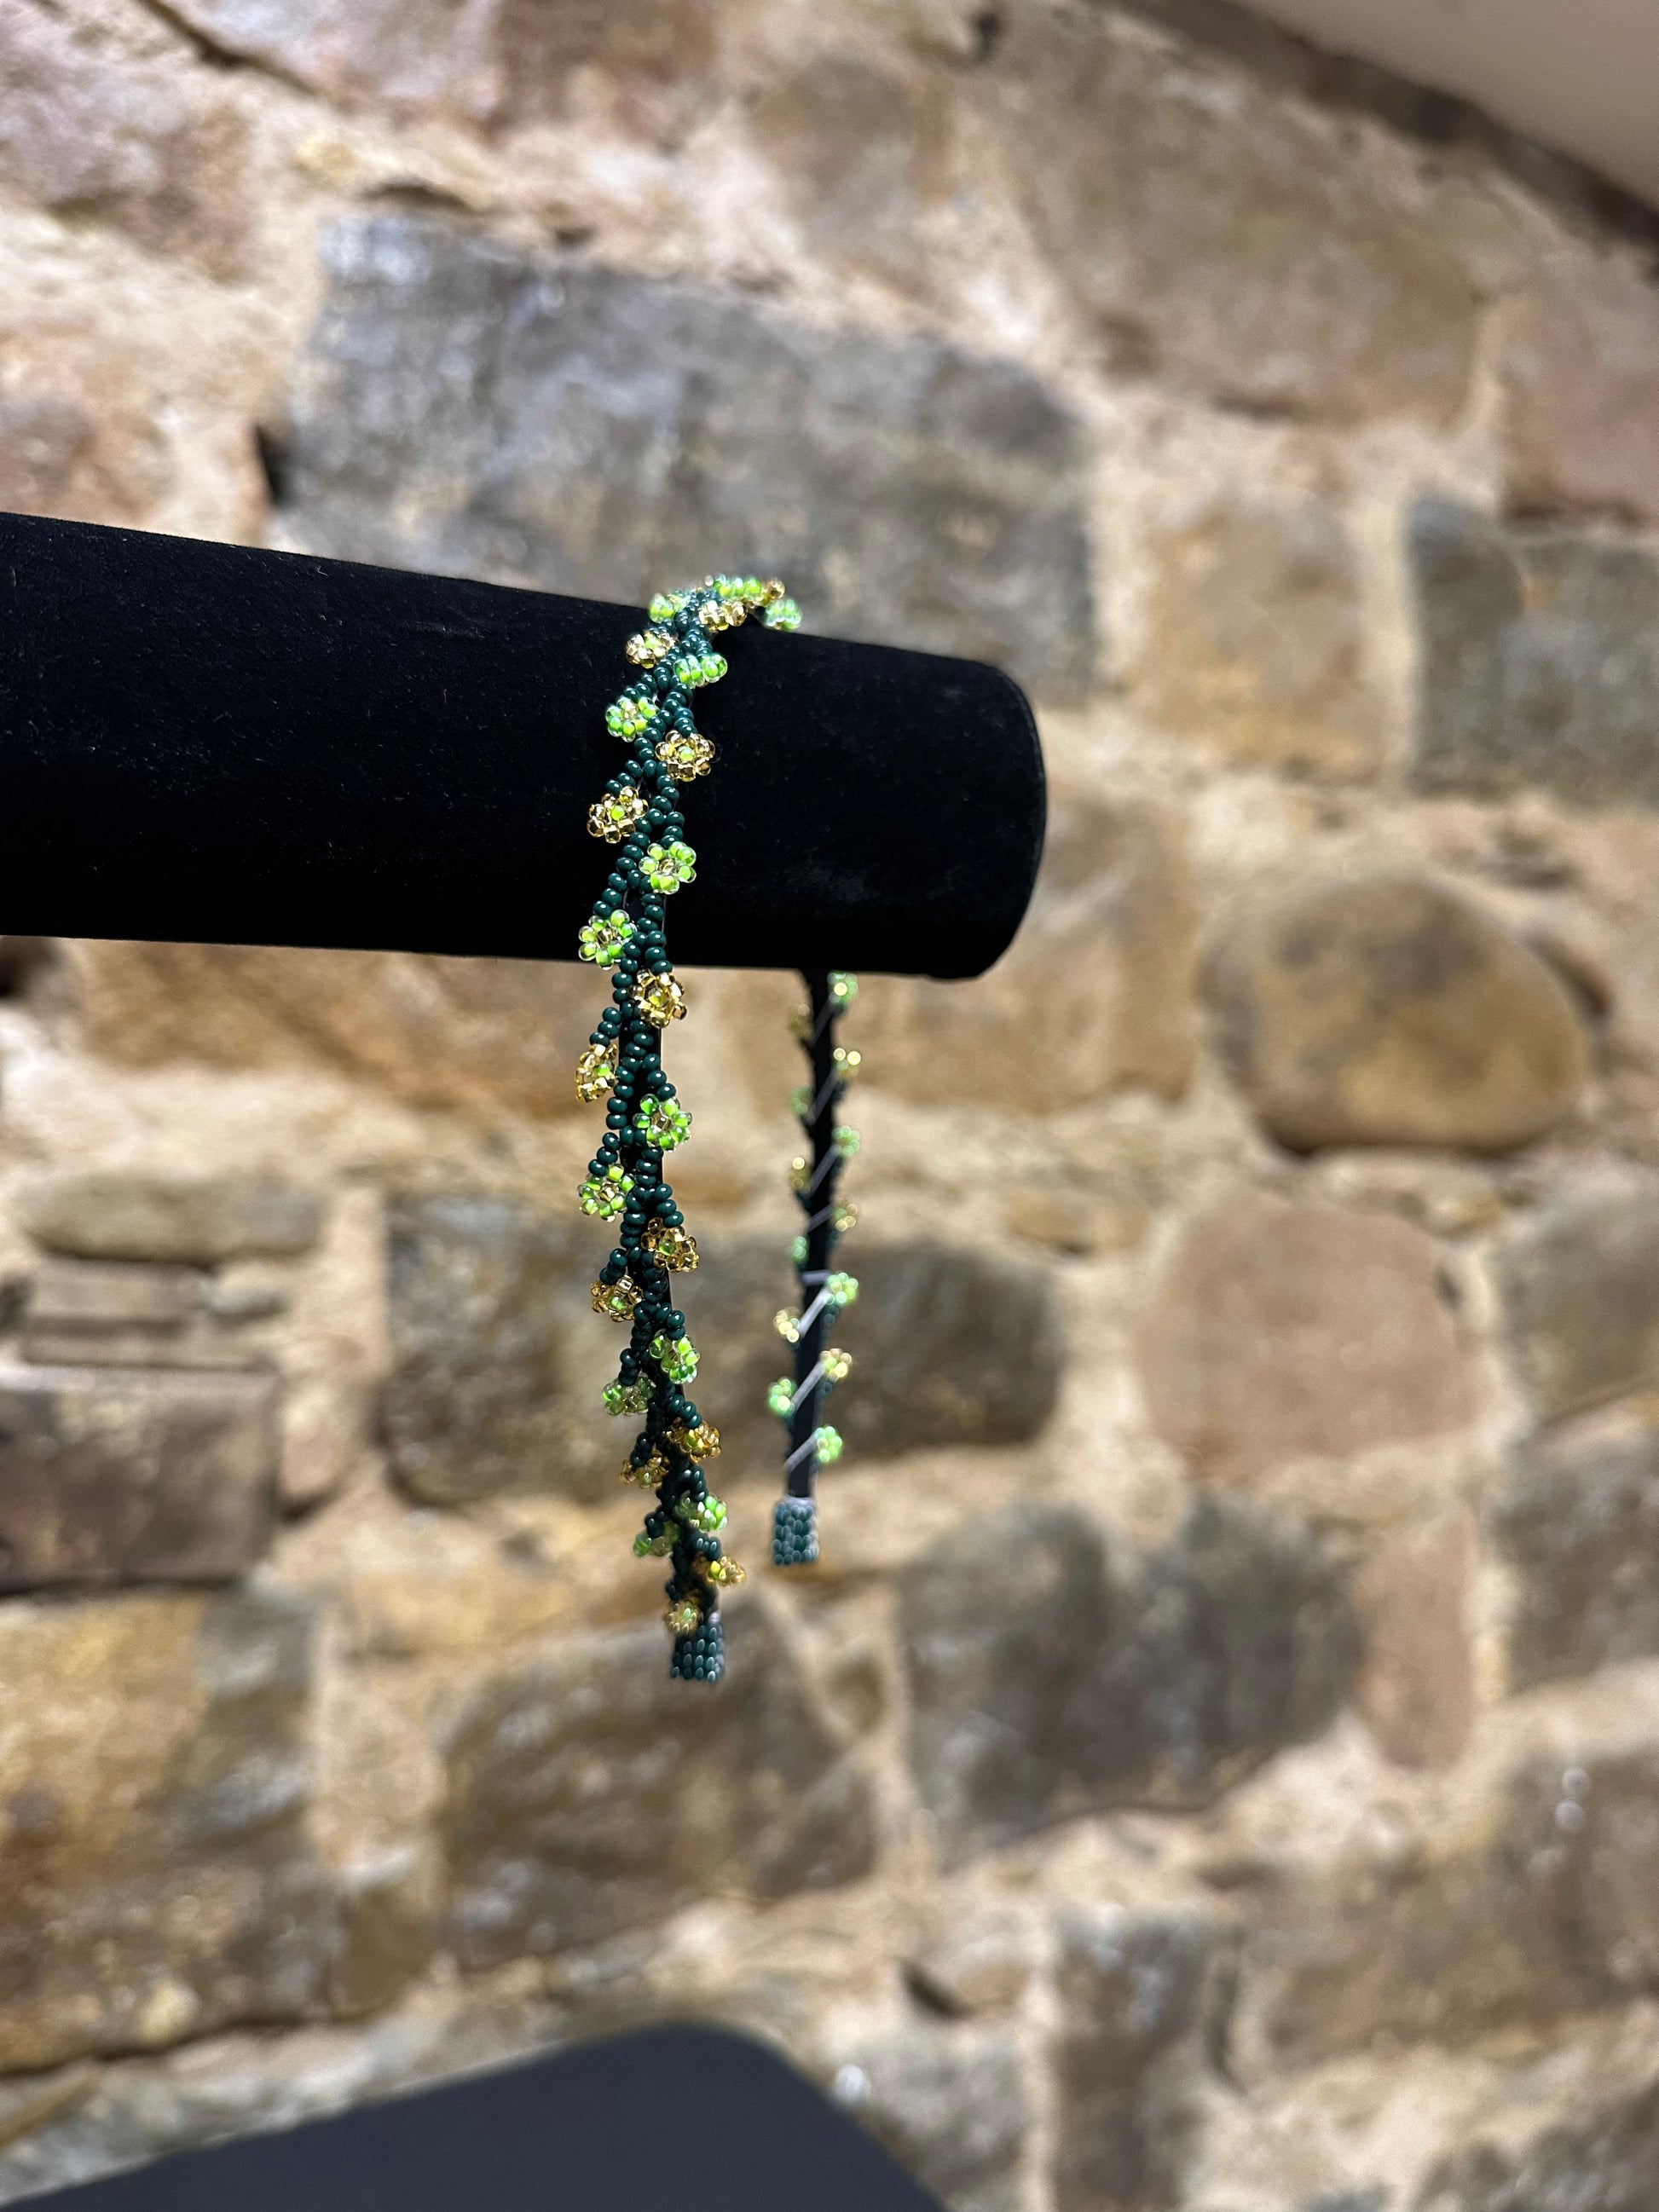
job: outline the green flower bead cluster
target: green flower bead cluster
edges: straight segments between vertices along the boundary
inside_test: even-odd
[[[579,957],[606,969],[617,965],[635,933],[635,926],[623,909],[617,908],[606,915],[598,916],[583,926],[579,933]]]
[[[669,1338],[660,1334],[651,1341],[650,1354],[671,1381],[679,1384],[694,1379],[698,1369],[699,1357],[690,1338]]]
[[[642,1100],[633,1125],[647,1144],[663,1151],[672,1150],[686,1140],[690,1132],[691,1116],[672,1100],[647,1097]]]
[[[609,1220],[623,1216],[629,1196],[635,1188],[634,1181],[614,1162],[597,1174],[591,1174],[579,1187],[578,1195],[580,1210],[586,1215]]]
[[[641,872],[649,888],[661,896],[670,896],[696,879],[696,853],[690,845],[678,842],[669,846],[653,845],[647,849],[641,864]]]
[[[856,1302],[859,1293],[859,1284],[856,1278],[847,1273],[835,1272],[827,1275],[823,1288],[830,1304],[838,1310]]]
[[[665,902],[696,879],[696,854],[685,840],[680,787],[710,772],[714,749],[696,727],[690,695],[729,672],[710,638],[760,613],[775,627],[792,628],[799,617],[778,582],[714,576],[697,585],[653,597],[648,627],[628,640],[627,657],[639,674],[605,710],[606,726],[630,747],[626,764],[589,810],[589,830],[608,850],[609,872],[579,937],[580,956],[611,976],[611,994],[578,1068],[578,1096],[604,1112],[605,1127],[577,1195],[582,1213],[611,1224],[616,1241],[592,1286],[595,1311],[629,1328],[615,1378],[602,1394],[609,1413],[644,1417],[625,1477],[654,1491],[635,1552],[669,1561],[665,1620],[675,1640],[671,1672],[684,1680],[714,1681],[724,1665],[718,1593],[743,1575],[722,1547],[726,1509],[708,1492],[703,1466],[719,1453],[718,1432],[685,1395],[699,1360],[670,1291],[672,1275],[696,1267],[696,1249],[664,1172],[665,1158],[689,1139],[692,1120],[661,1066],[661,1035],[685,1010],[685,994],[667,957]]]
[[[615,735],[630,739],[637,737],[648,729],[659,710],[656,702],[648,696],[643,697],[627,692],[618,698],[605,712],[606,727]]]

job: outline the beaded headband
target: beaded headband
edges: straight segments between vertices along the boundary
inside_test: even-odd
[[[643,672],[606,710],[607,727],[630,744],[629,760],[589,811],[589,833],[620,851],[580,939],[580,957],[611,974],[611,997],[576,1067],[578,1097],[606,1108],[606,1130],[577,1194],[583,1213],[622,1225],[591,1294],[595,1311],[631,1329],[604,1402],[611,1414],[645,1416],[622,1479],[655,1493],[634,1550],[671,1563],[665,1623],[674,1638],[670,1674],[712,1684],[724,1671],[720,1592],[744,1577],[722,1542],[727,1509],[708,1487],[704,1464],[720,1454],[720,1434],[684,1394],[699,1359],[672,1294],[671,1276],[696,1268],[698,1251],[663,1172],[664,1156],[686,1140],[692,1121],[661,1066],[660,1036],[688,1007],[668,957],[664,930],[666,900],[695,879],[696,853],[684,842],[678,787],[709,772],[715,750],[696,727],[690,693],[728,672],[710,637],[759,613],[768,628],[793,630],[800,615],[781,583],[720,576],[651,600],[651,628],[629,639],[627,657]],[[849,974],[808,975],[809,1005],[796,1026],[811,1073],[791,1101],[811,1148],[792,1164],[791,1182],[806,1220],[793,1247],[802,1310],[777,1315],[777,1329],[795,1349],[794,1373],[771,1386],[767,1403],[787,1426],[786,1491],[775,1509],[773,1562],[785,1568],[817,1559],[814,1476],[842,1455],[841,1436],[820,1419],[825,1395],[850,1370],[851,1357],[827,1341],[830,1318],[858,1295],[856,1279],[831,1267],[835,1243],[856,1217],[836,1194],[842,1164],[858,1150],[857,1133],[839,1123],[838,1106],[860,1057],[836,1042],[836,1017],[858,988]]]

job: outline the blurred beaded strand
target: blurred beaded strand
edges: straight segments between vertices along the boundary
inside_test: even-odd
[[[665,1622],[673,1638],[671,1674],[686,1680],[716,1682],[725,1666],[719,1595],[744,1572],[723,1548],[726,1506],[710,1490],[703,1468],[720,1451],[719,1432],[684,1393],[697,1371],[698,1354],[672,1294],[671,1277],[696,1268],[698,1252],[663,1170],[665,1156],[689,1139],[692,1121],[661,1066],[660,1036],[688,1008],[668,957],[664,925],[667,901],[696,880],[696,852],[685,840],[678,789],[712,770],[715,750],[696,727],[690,695],[727,673],[713,637],[757,614],[773,629],[794,629],[799,613],[779,582],[721,576],[652,599],[649,628],[628,641],[627,657],[641,672],[606,710],[606,726],[629,746],[628,759],[589,811],[589,834],[617,849],[614,866],[579,937],[579,957],[610,974],[612,994],[574,1073],[579,1098],[605,1108],[605,1131],[576,1195],[583,1213],[617,1226],[615,1244],[591,1290],[595,1312],[630,1331],[603,1403],[613,1416],[644,1416],[621,1479],[655,1492],[634,1550],[669,1563]]]
[[[779,1379],[768,1394],[769,1407],[786,1426],[785,1492],[774,1509],[773,1565],[786,1568],[811,1565],[819,1557],[815,1486],[817,1471],[839,1459],[843,1445],[839,1432],[822,1419],[825,1398],[851,1372],[852,1357],[831,1341],[833,1322],[858,1294],[857,1279],[831,1266],[839,1237],[856,1222],[855,1212],[838,1195],[842,1169],[858,1150],[859,1134],[839,1119],[847,1085],[859,1070],[861,1055],[838,1042],[838,1015],[857,996],[857,981],[849,973],[807,973],[808,1007],[796,1026],[811,1070],[810,1081],[793,1094],[792,1103],[811,1146],[792,1166],[790,1182],[806,1218],[793,1248],[799,1289],[799,1310],[780,1311],[775,1326],[794,1349],[794,1376]]]

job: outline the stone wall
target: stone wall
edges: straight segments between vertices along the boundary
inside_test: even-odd
[[[596,998],[586,973],[407,957],[0,939],[0,2198],[624,2023],[701,2014],[776,2040],[965,2212],[1651,2212],[1659,2183],[1659,302],[1643,212],[1448,103],[1319,58],[1217,4],[878,0],[0,0],[0,504],[624,596],[726,562],[780,568],[820,626],[1006,659],[1038,698],[1053,779],[1053,839],[1030,921],[999,970],[973,986],[870,979],[861,997],[857,1336],[818,1571],[785,1588],[760,1566],[777,1445],[760,1405],[790,1223],[787,978],[703,974],[672,1061],[699,1121],[679,1188],[709,1256],[689,1289],[746,1587],[720,1692],[673,1689],[596,1389],[611,1344],[586,1307],[594,1244],[568,1202],[590,1142],[568,1074]]]

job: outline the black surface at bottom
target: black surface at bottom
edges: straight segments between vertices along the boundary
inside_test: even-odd
[[[803,2079],[763,2047],[726,2033],[684,2027],[634,2035],[307,2124],[293,2130],[170,2158],[112,2178],[31,2202],[67,2212],[939,2212],[936,2203]]]

